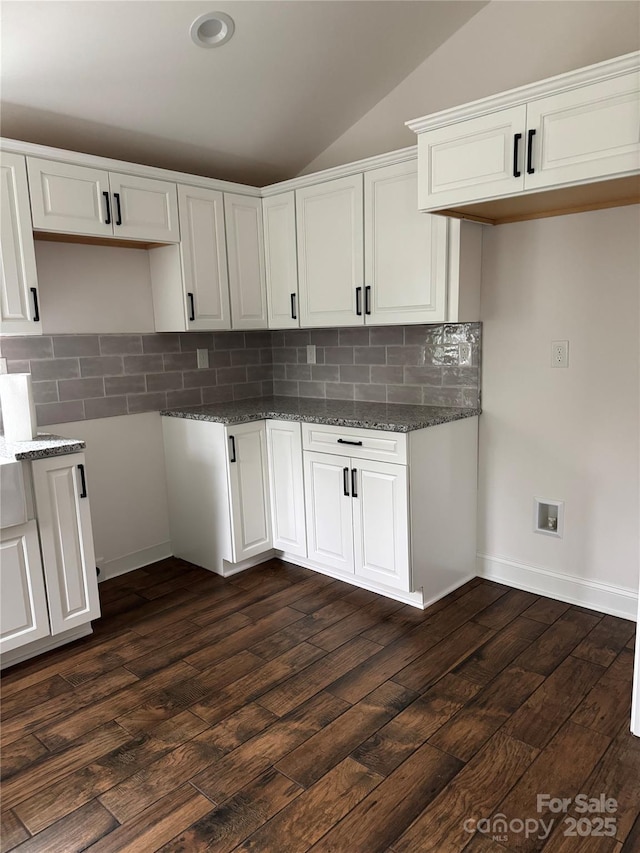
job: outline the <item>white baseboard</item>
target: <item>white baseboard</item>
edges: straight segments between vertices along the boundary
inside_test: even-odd
[[[103,561],[97,561],[100,569],[99,582],[125,574],[139,568],[142,568],[157,561],[165,559],[173,555],[171,543],[167,541],[107,562]]]
[[[223,559],[223,564],[221,576],[225,578],[231,577],[253,567],[258,565],[271,559],[277,555],[276,551],[270,549],[258,555],[235,564]]]
[[[45,637],[35,641],[27,645],[2,654],[0,665],[1,670],[34,657],[91,634],[93,631],[91,623],[88,623],[54,636]]]
[[[542,567],[529,565],[499,557],[477,553],[477,575],[513,587],[604,613],[636,621],[638,616],[638,594],[635,590],[553,571]]]

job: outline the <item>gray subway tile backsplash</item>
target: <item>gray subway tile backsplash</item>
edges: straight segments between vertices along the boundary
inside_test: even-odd
[[[481,323],[275,331],[134,334],[62,335],[27,338],[5,337],[0,342],[9,372],[31,372],[39,425],[152,411],[168,407],[205,404],[274,394],[381,402],[476,407],[480,398]],[[458,342],[472,343],[472,367],[458,367]],[[209,368],[198,369],[196,354],[196,348],[208,349]],[[308,365],[306,347],[310,342],[316,346],[316,364]]]

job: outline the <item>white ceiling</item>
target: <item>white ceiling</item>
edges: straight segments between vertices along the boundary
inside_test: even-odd
[[[48,145],[259,185],[294,176],[397,85],[428,56],[487,3],[483,2],[415,0],[288,0],[211,0],[207,2],[176,0],[79,1],[3,0],[1,8],[2,135]],[[234,18],[237,30],[231,42],[217,49],[198,49],[189,38],[189,25],[199,14],[222,10]]]

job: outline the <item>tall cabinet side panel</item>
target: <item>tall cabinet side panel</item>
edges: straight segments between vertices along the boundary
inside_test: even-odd
[[[228,496],[227,469],[224,426],[216,423],[179,418],[164,417],[162,421],[168,491],[170,529],[173,555],[222,575],[222,560],[232,560],[230,510]]]

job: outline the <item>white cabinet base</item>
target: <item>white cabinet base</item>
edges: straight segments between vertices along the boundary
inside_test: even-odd
[[[93,633],[91,622],[78,627],[54,636],[48,636],[16,649],[2,654],[0,662],[0,670],[10,667],[22,662],[89,635]]]

